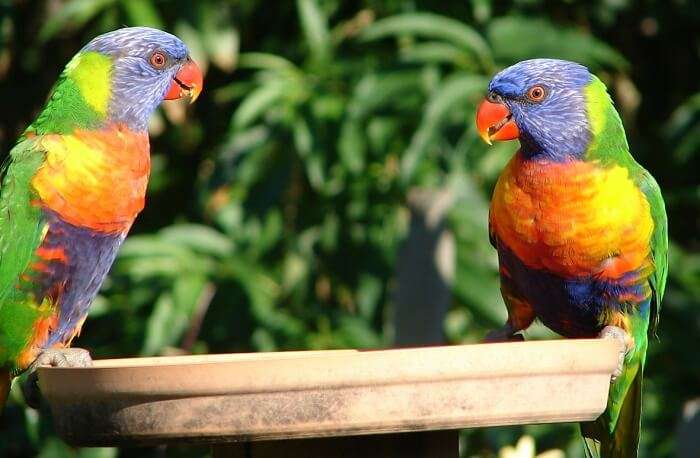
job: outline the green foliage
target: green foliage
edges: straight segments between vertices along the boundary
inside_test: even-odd
[[[449,343],[478,342],[488,329],[503,323],[505,311],[499,294],[496,257],[487,237],[488,202],[494,181],[517,145],[501,144],[488,148],[477,137],[472,117],[492,73],[521,59],[544,56],[574,59],[591,67],[609,86],[624,117],[633,152],[657,176],[669,204],[672,238],[671,271],[657,342],[651,342],[646,384],[643,444],[650,456],[672,456],[675,449],[673,432],[685,402],[699,395],[698,332],[700,321],[700,256],[697,252],[700,198],[697,170],[699,138],[697,80],[698,59],[691,42],[700,14],[691,4],[674,9],[659,4],[642,11],[628,2],[471,1],[463,2],[372,0],[302,0],[270,3],[259,0],[152,0],[50,1],[33,0],[0,9],[0,85],[6,104],[0,119],[0,143],[7,152],[17,133],[30,122],[67,60],[93,36],[125,24],[158,26],[182,36],[207,74],[203,95],[191,108],[168,102],[151,124],[153,170],[147,206],[127,241],[77,344],[88,348],[98,357],[292,349],[371,348],[391,346],[396,264],[410,225],[409,195],[415,188],[449,190],[454,198],[445,221],[457,244],[452,306],[444,322]],[[15,391],[0,433],[0,456],[152,456],[153,450],[71,450],[55,437],[48,412],[26,409]],[[538,450],[558,448],[579,457],[582,449],[574,426],[545,425],[481,429],[465,432],[465,456],[492,456],[525,435],[535,438]],[[178,456],[201,456],[202,449],[168,449]],[[552,336],[540,327],[528,333],[532,337]],[[660,84],[662,62],[669,80]]]

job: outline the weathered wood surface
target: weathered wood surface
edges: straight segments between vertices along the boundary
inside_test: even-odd
[[[361,435],[396,432],[442,430],[481,426],[593,420],[605,407],[611,374],[617,362],[617,343],[609,340],[560,340],[534,342],[434,347],[378,351],[343,351],[216,355],[96,361],[94,368],[39,368],[40,387],[51,406],[57,431],[67,442],[76,445],[106,445],[187,442],[223,443],[234,441]]]

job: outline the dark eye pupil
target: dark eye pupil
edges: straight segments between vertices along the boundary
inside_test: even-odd
[[[544,96],[544,90],[540,87],[535,87],[530,90],[530,97],[534,100],[539,100],[543,98]]]
[[[165,63],[165,57],[160,53],[154,53],[151,58],[151,62],[154,66],[159,67],[164,65]]]

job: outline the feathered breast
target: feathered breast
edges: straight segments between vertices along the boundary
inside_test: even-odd
[[[106,129],[94,131],[79,130],[67,135],[44,135],[40,141],[40,146],[46,153],[46,159],[32,180],[32,184],[38,195],[42,205],[59,215],[61,219],[75,226],[87,228],[104,233],[118,233],[127,231],[143,207],[150,166],[148,133],[133,132],[122,126],[113,126]]]
[[[568,278],[590,275],[601,275],[615,277],[644,266],[648,261],[653,224],[648,202],[624,167],[615,165],[609,166],[595,162],[573,161],[563,163],[523,159],[517,153],[500,177],[494,192],[491,209],[491,229],[493,234],[530,268],[543,269]]]

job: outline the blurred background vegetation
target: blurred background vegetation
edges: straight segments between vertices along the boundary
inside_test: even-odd
[[[606,82],[623,117],[634,154],[660,181],[669,210],[672,243],[670,276],[658,340],[651,345],[645,392],[643,447],[649,457],[697,456],[700,397],[700,181],[700,59],[700,3],[689,0],[657,1],[606,0],[582,1],[299,0],[295,1],[233,0],[0,0],[0,149],[5,155],[22,129],[32,120],[66,61],[94,36],[124,25],[150,25],[180,35],[206,72],[205,92],[193,107],[166,103],[151,124],[153,170],[146,209],[139,218],[77,342],[98,357],[296,349],[379,348],[398,343],[474,343],[503,321],[505,312],[498,289],[495,253],[487,241],[487,207],[494,180],[517,145],[501,144],[488,148],[475,135],[474,112],[492,74],[505,66],[530,57],[563,57],[586,64]],[[48,410],[28,410],[15,389],[0,430],[0,456],[82,457],[203,456],[205,448],[71,450],[53,434]],[[538,452],[555,449],[574,457],[582,455],[574,425],[544,425],[470,430],[462,435],[463,456],[504,456],[535,441]],[[538,328],[527,335],[534,338],[548,335]],[[415,322],[426,322],[423,335]]]

